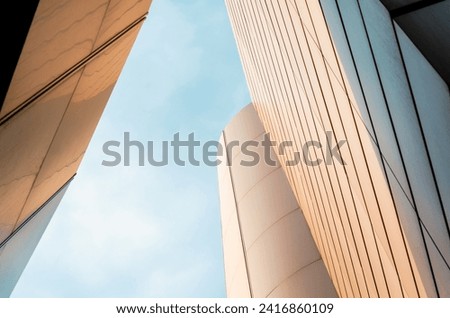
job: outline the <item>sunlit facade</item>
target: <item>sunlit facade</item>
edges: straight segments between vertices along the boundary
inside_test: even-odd
[[[130,1],[116,0],[66,0],[60,1],[43,0],[37,1],[18,2],[8,9],[16,32],[7,35],[4,45],[9,55],[2,61],[5,71],[1,73],[0,144],[0,297],[9,296],[56,208],[68,185],[76,173],[88,144],[149,8],[151,0]]]
[[[342,297],[450,297],[450,179],[448,138],[450,131],[449,62],[450,44],[448,40],[450,1],[279,0],[225,0],[254,106],[264,127],[276,144],[291,140],[292,144],[284,153],[277,153],[279,162],[338,295]],[[309,163],[289,164],[310,140],[319,142],[307,148]],[[274,184],[270,190],[278,195],[286,195]],[[328,160],[334,150],[342,160]],[[228,263],[235,258],[225,254],[226,274]],[[229,212],[222,203],[222,216]],[[238,284],[227,279],[227,287]],[[224,233],[225,248],[229,239]],[[264,198],[254,198],[254,204]],[[252,222],[259,222],[255,214]],[[221,200],[225,200],[221,188]]]
[[[315,244],[303,214],[290,187],[284,171],[276,160],[276,155],[272,149],[268,158],[262,143],[266,132],[253,106],[249,104],[230,122],[221,134],[220,142],[224,151],[223,160],[218,168],[221,209],[222,213],[221,217],[227,293],[228,297],[337,297],[336,291],[325,268],[323,260]],[[247,154],[250,149],[255,152],[260,160],[255,164],[251,164],[251,158]],[[246,142],[253,142],[257,147],[233,147],[237,142],[241,145]]]

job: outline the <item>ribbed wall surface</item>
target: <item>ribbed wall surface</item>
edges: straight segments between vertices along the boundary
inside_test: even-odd
[[[308,226],[289,185],[284,172],[278,164],[270,165],[268,160],[264,160],[264,148],[262,144],[265,131],[253,106],[249,105],[240,112],[225,129],[221,136],[221,143],[225,152],[218,170],[220,195],[226,283],[228,297],[333,297],[337,296],[321,257],[313,240]],[[255,158],[249,154],[248,150],[254,152],[261,160],[254,164],[249,163]],[[251,147],[245,148],[244,143],[254,143]],[[277,159],[272,151],[271,157]]]
[[[332,0],[262,0],[226,0],[229,14],[254,105],[266,129],[275,142],[292,141],[293,145],[286,154],[279,154],[280,161],[339,295],[343,297],[450,297],[450,237],[449,233],[450,153],[447,140],[450,135],[450,98],[447,84],[391,17],[389,12],[380,1]],[[322,160],[317,166],[306,165],[305,160],[295,165],[287,165],[308,141],[320,141],[306,148],[307,160]],[[327,160],[327,147],[332,148],[341,140],[346,141],[338,152],[346,164],[341,164],[337,159]]]

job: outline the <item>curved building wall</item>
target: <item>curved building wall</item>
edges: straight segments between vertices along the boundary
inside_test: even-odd
[[[276,161],[276,156],[271,150],[270,157],[275,160],[273,166],[264,160],[264,148],[262,144],[265,131],[253,106],[249,105],[242,110],[223,131],[220,142],[225,150],[222,162],[219,166],[219,181],[227,293],[228,297],[333,297],[337,295],[312,237],[304,216],[292,192],[284,172]],[[258,163],[252,164],[255,154],[261,159]],[[246,150],[241,147],[246,142],[249,146]],[[252,151],[253,155],[248,154]]]

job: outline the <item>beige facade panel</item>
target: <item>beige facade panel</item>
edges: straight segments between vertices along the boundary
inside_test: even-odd
[[[227,159],[218,167],[219,181],[226,283],[228,297],[245,297],[245,286],[249,288],[247,297],[336,297],[336,292],[326,271],[308,226],[289,185],[284,172],[278,163],[272,165],[265,160],[262,142],[265,131],[252,104],[242,110],[224,130],[221,140],[224,149],[234,141],[239,141],[241,150],[234,157],[230,151],[225,152]],[[260,157],[260,161],[245,166],[241,163],[250,159],[248,153],[242,145],[250,141],[255,142],[251,149]],[[277,158],[272,148],[270,155],[273,160]],[[233,164],[227,164],[233,156]],[[243,284],[242,279],[247,279],[247,284]],[[319,287],[317,281],[324,282]]]
[[[131,47],[139,30],[139,25],[127,33],[108,48],[85,67],[70,102],[46,156],[18,222],[19,224],[38,208],[54,191],[62,186],[76,172],[104,109]]]
[[[312,240],[309,229],[299,208],[289,213],[266,229],[253,243],[248,245],[247,250],[249,269],[254,298],[255,297],[267,297],[283,282],[290,279],[291,276],[307,267],[310,264],[320,260],[321,258]],[[289,297],[298,297],[295,294]],[[309,285],[302,288],[308,289]]]
[[[251,295],[248,283],[247,269],[244,261],[242,257],[242,261],[238,265],[237,269],[234,274],[231,280],[227,280],[226,290],[228,297],[233,298],[250,298]]]
[[[236,210],[235,195],[230,174],[228,169],[219,170],[219,176],[218,180],[221,190],[220,194],[221,198],[220,203],[222,231],[223,251],[224,257],[227,261],[224,264],[227,294],[231,297],[250,297],[249,280],[248,281],[247,270],[238,217]],[[221,135],[220,141],[223,146],[223,135]]]
[[[65,0],[61,1],[49,0],[42,0],[39,4],[13,77],[1,113],[2,117],[24,102],[29,98],[90,54],[107,8],[109,0],[82,1]]]
[[[227,233],[223,236],[224,248],[224,257],[229,261],[225,263],[225,274],[227,282],[227,291],[232,289],[237,292],[237,286],[243,288],[240,293],[245,293],[249,288],[249,281],[247,271],[247,266],[245,258],[240,229],[239,222],[236,215],[234,215],[228,224],[228,228],[225,229]],[[245,283],[238,282],[245,276]],[[235,294],[230,294],[231,297],[239,297]]]
[[[450,252],[449,222],[447,204],[448,181],[445,177],[450,159],[447,146],[442,143],[448,129],[448,88],[429,62],[408,38],[392,19],[388,10],[378,1],[337,0],[257,1],[226,0],[227,6],[254,105],[266,129],[274,142],[292,141],[292,148],[278,158],[308,224],[322,258],[339,295],[343,297],[389,297],[448,296]],[[302,161],[296,165],[287,164],[294,154],[305,150]],[[341,140],[343,144],[330,161],[330,152]],[[398,7],[410,4],[391,0],[388,5]],[[426,84],[418,70],[418,66],[430,79]],[[432,15],[422,16],[422,21],[432,21]],[[433,31],[423,35],[433,37]]]
[[[228,143],[232,141],[236,141],[240,145],[247,141],[256,139],[257,138],[262,138],[262,136],[265,131],[261,121],[257,121],[253,120],[253,115],[254,110],[250,107],[246,107],[241,110],[240,113],[242,115],[234,117],[232,121],[227,125],[227,139]],[[240,147],[233,147],[232,156],[230,151],[228,151],[231,159],[242,153]],[[220,141],[223,145],[223,134]],[[246,138],[250,136],[250,139]],[[227,146],[230,148],[231,146]],[[256,149],[257,151],[260,149]]]
[[[18,114],[0,127],[0,147],[1,151],[0,162],[0,200],[1,204],[0,211],[0,242],[7,238],[18,225],[19,216],[28,197],[50,147],[51,143],[69,103],[73,92],[82,72],[78,72],[62,84],[35,102],[28,108]],[[50,194],[44,198],[44,202],[54,193],[57,188],[52,188]],[[74,174],[72,173],[61,185],[65,183]]]
[[[102,24],[95,42],[95,49],[99,48],[102,45],[136,23],[138,21],[145,16],[151,4],[152,0],[130,0],[126,1],[120,0],[109,0],[108,8],[103,20]]]
[[[52,0],[41,0],[39,4],[22,51],[0,114],[0,119],[15,110],[28,104],[35,96],[52,87],[54,83],[61,80],[90,59],[102,49],[102,47],[113,41],[144,18],[151,4],[151,0],[124,1],[120,0],[83,0],[79,1],[69,0],[56,1]]]
[[[233,178],[238,185],[239,183],[239,189],[235,189],[237,200],[242,200],[257,183],[262,180],[280,166],[276,160],[276,156],[272,151],[270,156],[274,162],[274,166],[270,166],[269,161],[266,162],[264,147],[260,147],[263,142],[264,134],[260,134],[254,139],[260,146],[248,146],[248,149],[255,153],[260,160],[256,160],[251,156],[247,154],[239,153],[233,158],[230,152],[226,152],[230,157],[230,165],[234,167],[233,171],[235,171]],[[260,169],[255,172],[254,165],[259,165]],[[227,138],[227,142],[232,142],[232,140]],[[244,145],[241,141],[240,146]],[[231,150],[231,147],[227,148]]]
[[[37,232],[33,230],[31,236],[23,232],[29,222],[40,218],[39,213],[45,210],[44,204],[70,181],[76,172],[144,19],[151,1],[127,1],[105,0],[85,1],[65,0],[61,1],[41,0],[37,7],[21,53],[13,74],[0,114],[0,244],[2,255],[7,254],[3,259],[5,266],[0,269],[0,281],[7,285],[0,292],[4,296],[10,293],[47,224],[52,212]],[[30,6],[26,14],[34,12],[35,7]],[[7,271],[14,271],[10,276]]]
[[[292,297],[303,298],[329,298],[336,297],[336,293],[333,286],[326,269],[322,260],[319,260],[307,265],[300,271],[298,271],[276,287],[268,296],[271,298],[281,298],[286,297],[283,295],[292,295]],[[327,290],[329,294],[324,294]]]
[[[279,168],[268,173],[263,180],[258,181],[250,191],[241,199],[239,204],[241,212],[240,215],[243,226],[247,229],[244,234],[245,240],[249,247],[273,224],[280,221],[290,213],[301,213],[298,209],[298,205],[296,201],[291,200],[292,194],[288,191],[277,191],[276,195],[261,196],[260,193],[269,193],[279,186],[279,180],[283,180],[286,178],[282,169]]]
[[[131,9],[128,3],[114,1],[110,7],[108,1],[90,1],[83,4],[83,1],[67,1],[59,2],[43,0],[39,4],[11,83],[9,91],[2,108],[2,115],[6,115],[16,108],[25,107],[12,116],[4,117],[0,129],[0,142],[2,150],[0,195],[2,204],[0,208],[0,241],[4,240],[16,228],[44,203],[49,197],[75,174],[87,146],[142,23],[142,18],[147,12],[150,1],[142,1]],[[94,43],[100,28],[104,34],[113,26],[119,35],[113,41],[84,63],[85,58],[92,52]],[[120,24],[126,29],[118,30],[116,24],[126,18],[131,27]],[[103,25],[102,20],[106,13],[108,25]],[[25,102],[34,95],[36,97],[29,103]],[[111,19],[118,15],[122,18]],[[136,16],[136,21],[129,20]]]
[[[221,188],[221,195],[225,198],[222,200],[220,200],[220,210],[224,212],[221,213],[222,237],[225,237],[227,234],[227,232],[230,227],[228,226],[232,219],[235,219],[236,215],[236,208],[234,202],[234,192],[230,176],[227,170],[223,170],[219,172],[221,172],[218,178],[218,182]]]

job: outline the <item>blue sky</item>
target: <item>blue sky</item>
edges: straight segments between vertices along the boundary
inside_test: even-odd
[[[223,128],[250,99],[223,0],[154,0],[147,20],[142,28],[78,172],[15,289],[11,297],[224,297],[225,293],[216,169],[207,165],[179,167],[172,163],[165,167],[139,166],[136,155],[129,166],[106,167],[101,165],[102,160],[111,160],[102,151],[103,144],[110,140],[122,141],[124,132],[129,132],[132,139],[143,142],[154,141],[156,147],[164,140],[171,140],[178,131],[183,140],[192,132],[199,141],[217,140]]]

